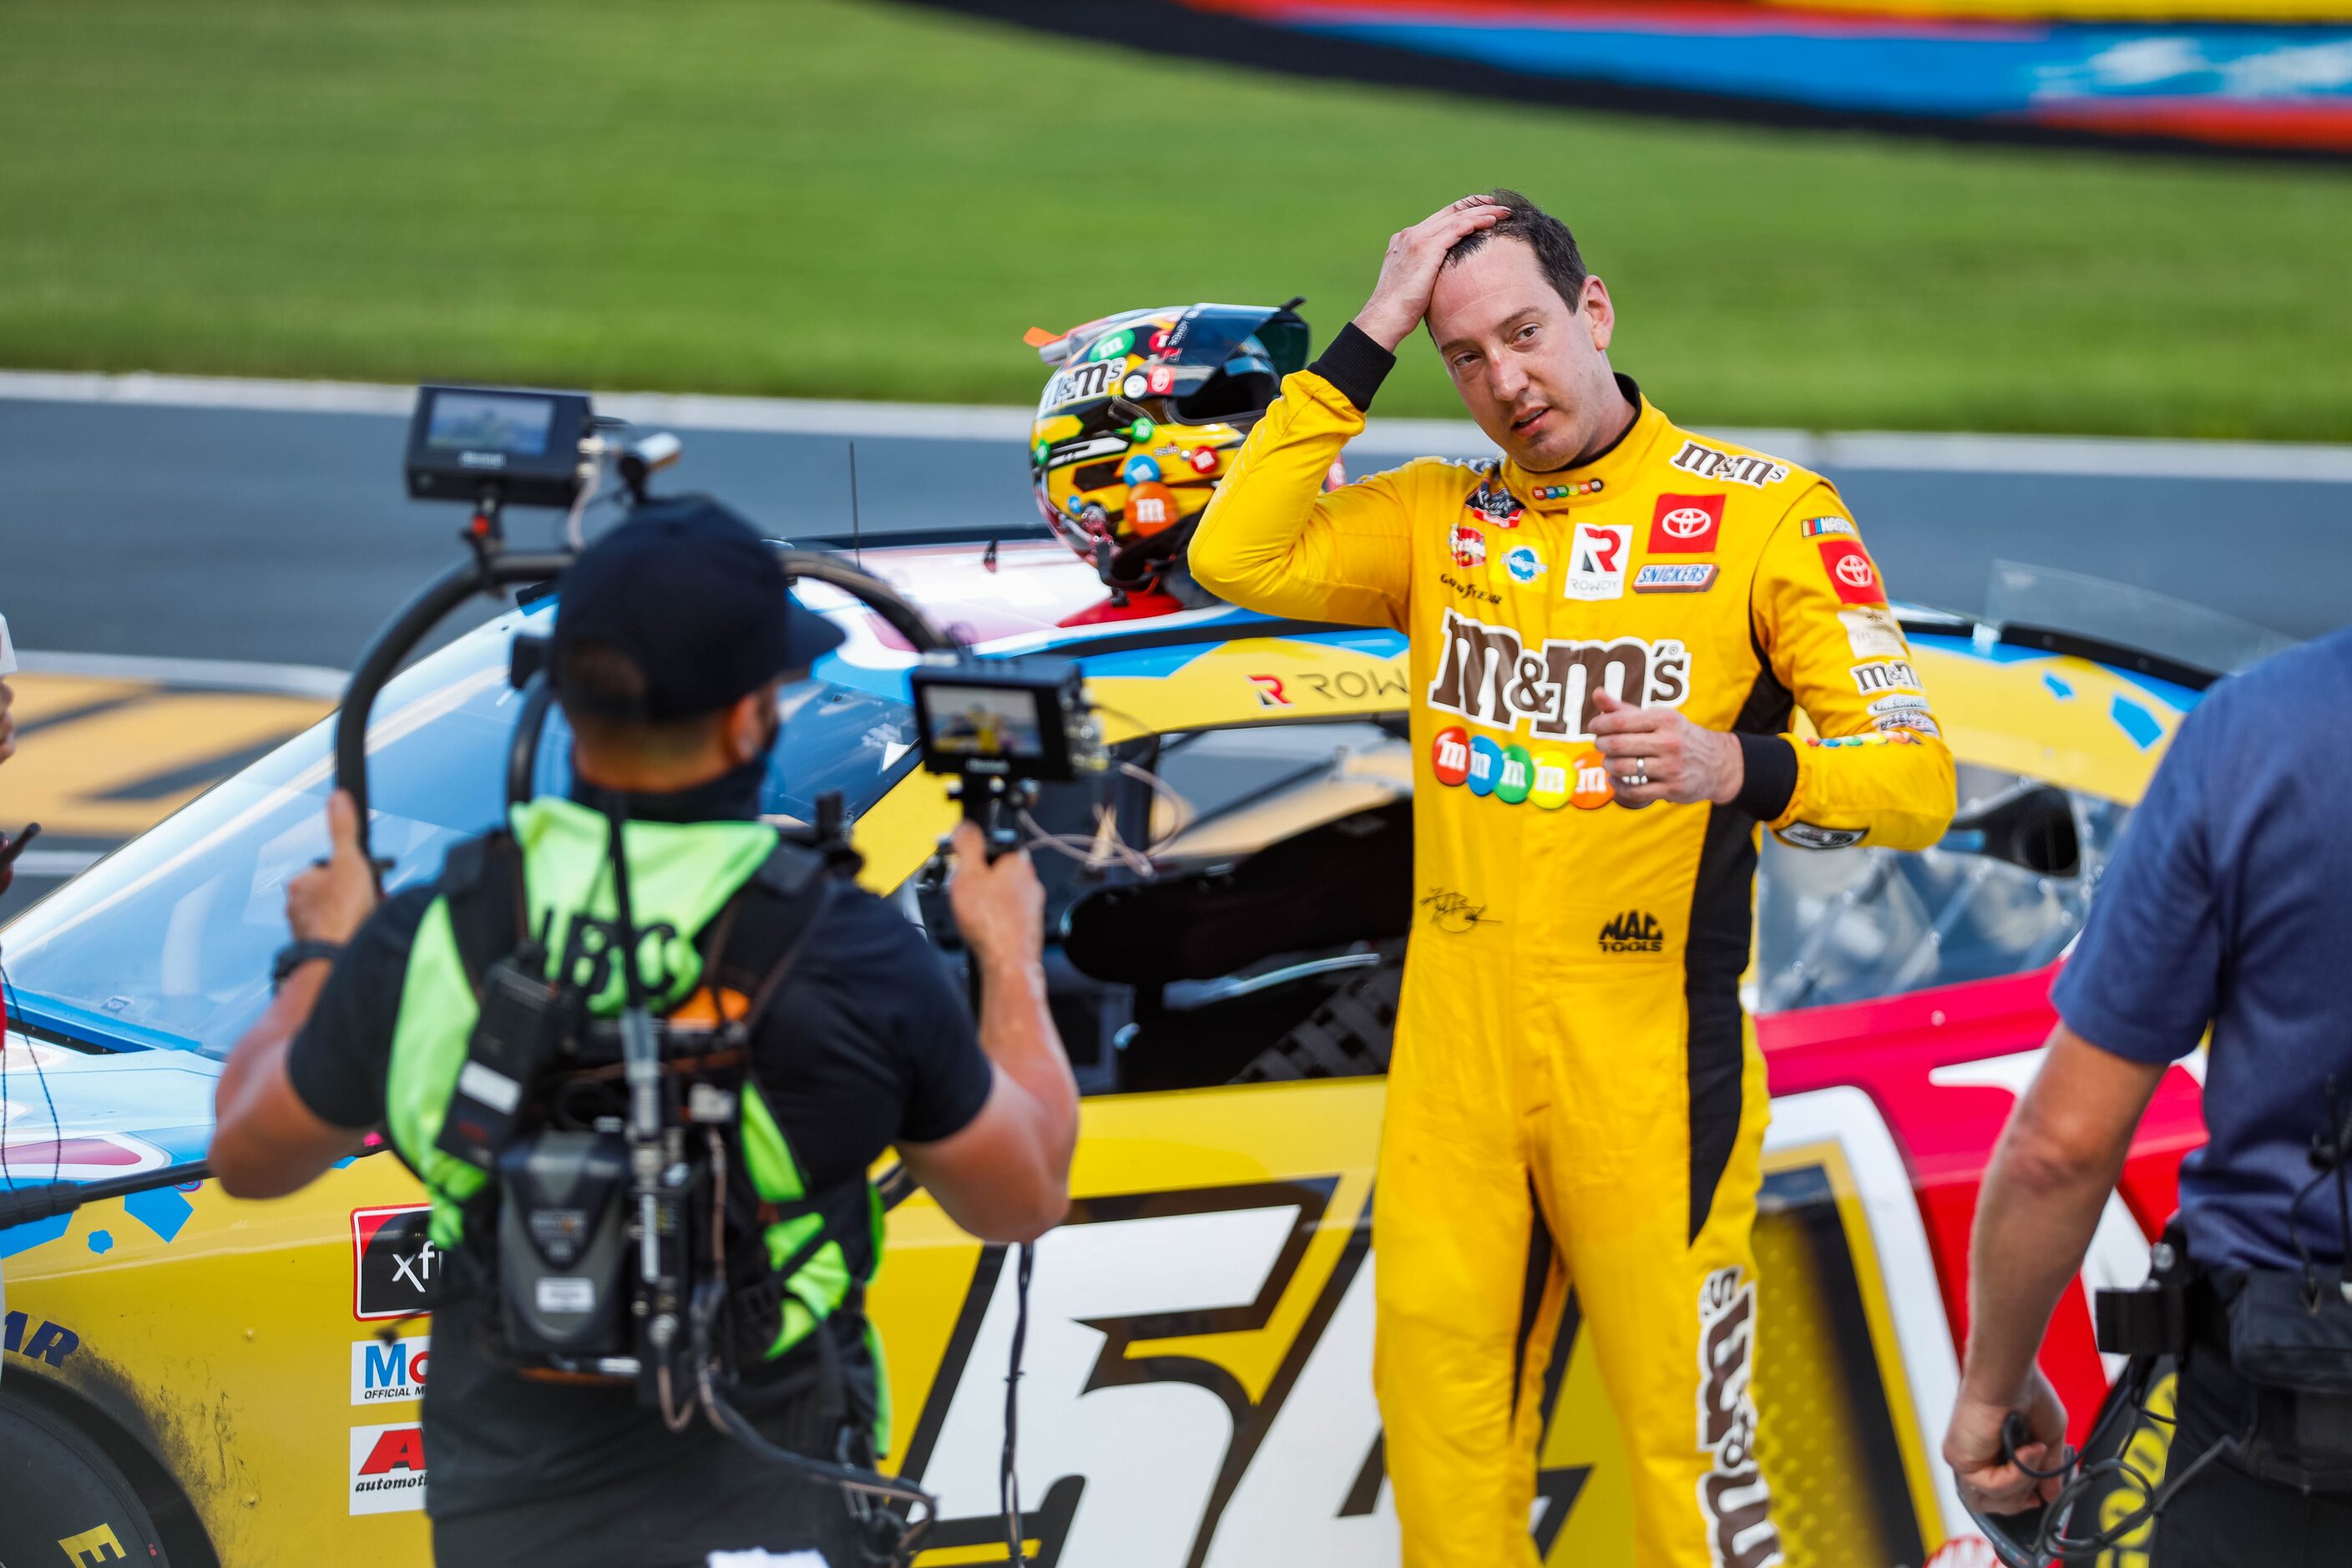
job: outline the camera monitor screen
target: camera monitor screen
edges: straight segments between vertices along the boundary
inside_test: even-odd
[[[441,450],[499,452],[515,456],[537,456],[546,452],[555,407],[554,399],[470,392],[441,391],[433,398],[425,440],[428,447]]]
[[[1034,762],[1045,756],[1045,741],[1035,689],[1016,686],[998,687],[961,684],[920,687],[927,750],[936,756]]]

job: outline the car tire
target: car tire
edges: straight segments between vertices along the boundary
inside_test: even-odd
[[[1390,1063],[1403,974],[1404,943],[1384,945],[1380,963],[1334,991],[1312,1014],[1259,1056],[1231,1080],[1235,1084],[1374,1077],[1385,1074]]]
[[[23,1568],[64,1561],[75,1563],[126,1562],[164,1568],[173,1561],[163,1536],[131,1482],[97,1444],[74,1425],[35,1401],[0,1392],[0,1568]]]

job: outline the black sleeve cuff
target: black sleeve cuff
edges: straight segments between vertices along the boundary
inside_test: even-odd
[[[1787,809],[1797,784],[1798,765],[1794,746],[1783,736],[1776,734],[1735,733],[1743,754],[1744,780],[1733,805],[1762,823],[1775,820]]]
[[[1375,395],[1396,362],[1394,353],[1381,347],[1351,322],[1346,325],[1309,369],[1333,384],[1360,412],[1368,412]]]

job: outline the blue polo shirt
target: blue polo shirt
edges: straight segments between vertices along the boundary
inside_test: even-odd
[[[2109,1053],[2153,1066],[2186,1056],[2212,1026],[2204,1105],[2210,1142],[2183,1162],[2181,1205],[2191,1255],[2209,1266],[2289,1268],[2296,1263],[2290,1209],[2315,1259],[2335,1261],[2344,1255],[2333,1181],[2294,1202],[2314,1175],[2307,1151],[2326,1124],[2326,1086],[2334,1079],[2340,1106],[2352,1111],[2352,631],[2344,631],[2270,658],[2215,686],[2182,722],[2108,868],[2076,952],[2053,987],[2053,1003],[2070,1029]]]

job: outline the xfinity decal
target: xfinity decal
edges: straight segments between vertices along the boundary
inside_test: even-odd
[[[1444,643],[1438,670],[1423,698],[1430,707],[1507,731],[1527,719],[1536,738],[1587,739],[1601,689],[1638,706],[1679,708],[1688,696],[1690,656],[1681,640],[1625,637],[1608,640],[1548,639],[1533,651],[1526,648],[1513,627],[1494,626],[1448,609],[1441,626]]]
[[[429,1209],[425,1205],[355,1210],[352,1213],[355,1317],[362,1320],[396,1319],[428,1312],[443,1259],[428,1235]]]

